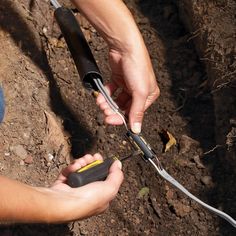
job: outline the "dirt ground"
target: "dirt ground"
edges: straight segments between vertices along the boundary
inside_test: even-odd
[[[0,0],[0,43],[1,47],[0,68],[0,76],[5,93],[7,107],[5,120],[0,126],[0,174],[36,186],[50,186],[62,168],[70,162],[69,154],[75,158],[87,153],[101,152],[105,157],[114,155],[122,157],[132,152],[130,145],[123,137],[123,127],[112,127],[104,124],[102,115],[96,106],[93,97],[85,91],[79,79],[78,74],[53,16],[53,10],[47,0]],[[206,202],[226,212],[236,219],[235,158],[224,163],[218,153],[225,154],[228,150],[225,143],[217,143],[215,131],[215,108],[211,92],[207,86],[207,75],[204,67],[197,54],[189,32],[187,32],[179,18],[177,8],[173,1],[148,0],[129,0],[125,1],[132,12],[143,35],[149,51],[161,91],[161,95],[157,102],[146,112],[143,127],[143,135],[156,151],[165,169],[191,192]],[[136,156],[123,164],[125,179],[117,197],[105,213],[82,221],[58,225],[1,225],[0,235],[6,236],[89,235],[156,235],[160,236],[189,235],[236,235],[234,228],[187,198],[157,175],[152,167]],[[110,73],[107,57],[107,46],[86,20],[76,13],[106,82],[109,78]],[[163,128],[172,133],[177,140],[177,145],[163,154],[163,143],[159,134]],[[228,115],[235,114],[235,107],[224,111]],[[142,197],[140,193],[144,188],[148,189]],[[229,99],[234,94],[231,90],[227,95]],[[225,129],[223,121],[221,128]]]

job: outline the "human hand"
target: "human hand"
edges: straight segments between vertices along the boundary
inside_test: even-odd
[[[111,48],[109,55],[110,57],[110,66],[112,71],[112,75],[111,82],[105,86],[109,94],[109,95],[113,95],[117,91],[117,97],[115,100],[118,105],[129,117],[129,122],[131,129],[134,133],[141,133],[141,126],[145,110],[156,100],[160,93],[149,56],[145,46],[143,46],[136,49],[131,52],[120,52]],[[120,116],[115,113],[109,106],[102,94],[97,97],[97,104],[104,113],[105,115],[105,122],[109,124],[116,125],[121,125],[123,122]]]
[[[53,222],[64,222],[86,218],[90,216],[98,214],[104,211],[108,207],[111,200],[115,198],[116,195],[123,180],[123,174],[121,170],[121,164],[119,161],[115,161],[112,165],[110,169],[108,177],[105,181],[100,181],[94,182],[78,188],[72,188],[66,184],[67,178],[69,174],[83,167],[96,160],[100,160],[103,158],[99,153],[94,155],[87,155],[77,160],[72,164],[63,170],[55,182],[49,190],[48,188],[47,194],[53,199],[53,203],[55,207],[56,213],[53,217]]]

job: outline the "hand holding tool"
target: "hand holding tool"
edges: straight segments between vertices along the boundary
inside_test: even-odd
[[[80,187],[84,185],[88,184],[92,182],[105,180],[109,173],[109,169],[112,164],[116,159],[117,158],[109,158],[103,161],[99,160],[95,161],[73,173],[71,173],[68,177],[67,184],[72,187]]]

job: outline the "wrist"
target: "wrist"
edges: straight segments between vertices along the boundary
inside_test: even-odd
[[[62,223],[67,222],[71,220],[69,215],[67,213],[67,203],[69,206],[70,202],[69,199],[67,199],[63,198],[64,194],[62,190],[61,194],[60,191],[49,188],[43,188],[45,187],[41,188],[36,188],[39,193],[41,196],[42,203],[41,216],[40,222],[45,223]]]

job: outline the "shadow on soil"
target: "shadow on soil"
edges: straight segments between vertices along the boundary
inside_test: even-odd
[[[137,3],[141,12],[149,19],[152,26],[158,33],[158,37],[160,37],[165,45],[166,53],[167,68],[172,81],[172,93],[174,98],[176,98],[176,107],[181,107],[178,111],[189,123],[188,128],[191,132],[191,137],[199,141],[202,149],[206,152],[215,147],[217,138],[215,133],[216,127],[216,117],[213,97],[208,89],[199,89],[206,78],[205,70],[200,63],[194,48],[193,42],[187,40],[191,35],[186,31],[182,23],[179,19],[178,10],[175,4],[176,2],[172,0],[163,1],[159,0],[152,0],[148,1],[140,0]],[[221,206],[223,210],[235,218],[236,214],[236,193],[235,183],[236,178],[233,164],[225,159],[225,151],[223,147],[219,152],[212,152],[204,157],[205,164],[210,170],[215,185],[214,189],[208,191],[204,193],[198,193],[210,204],[217,207]],[[234,228],[221,219],[219,225],[221,235],[235,235]],[[224,106],[225,98],[221,103],[216,105],[220,106]],[[228,128],[223,126],[220,128],[225,130],[225,136]],[[225,114],[227,124],[229,115]]]
[[[81,126],[63,102],[57,84],[50,67],[48,61],[46,54],[41,45],[35,38],[34,35],[26,21],[15,7],[16,3],[14,1],[6,0],[1,0],[0,9],[0,28],[5,32],[9,34],[10,36],[26,56],[30,58],[37,67],[43,71],[49,82],[51,103],[52,110],[63,119],[65,120],[65,128],[72,136],[72,149],[76,155],[82,155],[81,150],[78,150],[78,142],[82,139],[86,138],[90,140],[86,145],[85,150],[89,150],[93,145],[92,135],[85,129],[87,128]],[[0,235],[39,235],[69,235],[69,229],[67,225],[34,225],[19,225],[0,227]],[[33,9],[34,1],[32,0],[29,7]]]
[[[80,140],[88,137],[89,141],[84,149],[88,151],[93,145],[93,141],[91,133],[84,127],[82,127],[70,111],[63,101],[58,87],[57,82],[53,75],[52,69],[50,68],[46,54],[41,44],[41,42],[37,42],[34,35],[25,20],[22,16],[14,6],[14,3],[8,0],[2,0],[0,7],[1,16],[0,14],[0,27],[6,32],[8,32],[17,45],[21,48],[22,52],[32,60],[35,65],[36,65],[43,71],[49,82],[51,103],[52,110],[64,120],[64,128],[71,134],[72,146],[73,154],[77,155],[82,155],[81,151],[80,151],[75,148],[79,146],[75,140]],[[35,5],[33,0],[29,3],[31,8]]]

